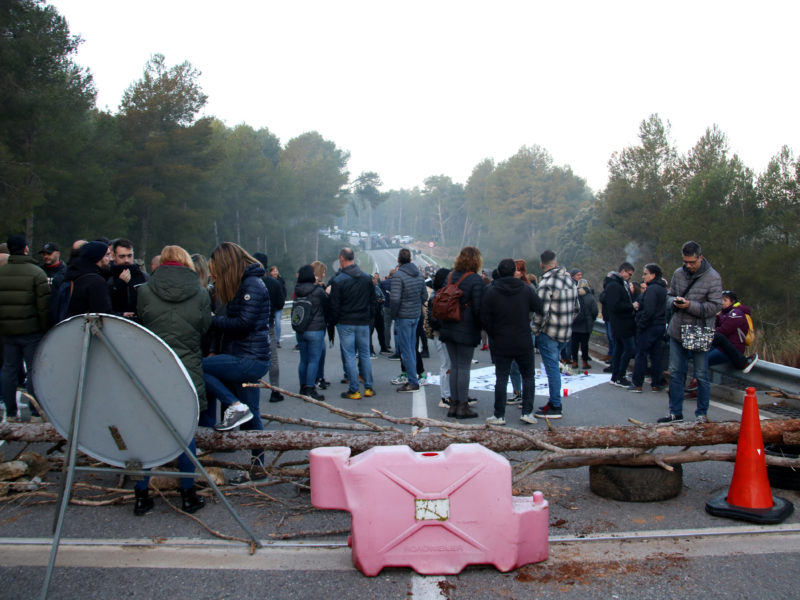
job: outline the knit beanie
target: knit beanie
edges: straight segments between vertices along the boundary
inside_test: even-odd
[[[83,245],[80,250],[80,257],[84,262],[91,263],[96,263],[103,259],[108,251],[108,245],[99,241],[92,241]]]

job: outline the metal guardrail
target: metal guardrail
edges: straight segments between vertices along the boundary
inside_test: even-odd
[[[734,368],[729,364],[715,365],[710,367],[710,374],[712,383],[718,384],[722,383],[724,378],[737,380],[746,385],[761,388],[778,388],[793,394],[800,394],[800,369],[770,362],[760,359],[750,372],[746,374]],[[605,336],[605,322],[598,318],[595,322],[593,332]]]

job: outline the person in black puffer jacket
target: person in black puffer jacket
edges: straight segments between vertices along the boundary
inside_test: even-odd
[[[480,342],[481,329],[480,314],[481,302],[484,289],[483,279],[479,274],[482,264],[482,258],[478,247],[467,246],[462,249],[456,259],[453,270],[448,276],[448,280],[454,283],[467,274],[458,286],[463,292],[461,299],[461,319],[457,321],[446,321],[441,323],[440,338],[446,345],[452,363],[450,383],[451,391],[451,402],[447,417],[464,418],[473,418],[479,415],[468,407],[468,394],[471,365],[474,349]]]
[[[300,353],[300,360],[298,368],[298,375],[301,388],[300,392],[318,400],[324,400],[324,396],[317,392],[316,383],[320,360],[325,346],[324,336],[330,319],[330,303],[328,295],[322,287],[316,284],[314,269],[312,265],[304,265],[299,270],[294,295],[295,301],[301,298],[307,298],[311,303],[311,310],[312,318],[306,329],[302,332],[296,332],[296,338]]]
[[[242,387],[243,383],[258,381],[269,370],[270,356],[269,321],[270,311],[269,297],[262,279],[265,273],[260,263],[237,244],[223,241],[212,253],[209,263],[210,272],[214,282],[214,299],[225,307],[212,317],[212,333],[218,336],[217,346],[220,351],[203,359],[204,380],[209,396],[209,407],[214,399],[219,399],[226,407],[223,419],[214,429],[225,431],[246,423],[248,429],[262,430],[259,406],[259,387]],[[255,451],[259,457],[264,453]]]
[[[645,264],[643,278],[646,285],[646,289],[639,301],[634,305],[637,310],[636,315],[637,332],[636,343],[636,351],[632,383],[627,389],[641,393],[649,355],[651,368],[651,386],[653,391],[660,391],[663,385],[663,372],[662,365],[663,345],[666,323],[666,299],[667,293],[666,286],[663,280],[663,270],[657,263]]]

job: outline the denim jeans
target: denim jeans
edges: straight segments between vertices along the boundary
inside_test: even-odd
[[[27,368],[27,388],[29,393],[35,397],[32,374],[34,354],[44,334],[40,333],[20,335],[9,335],[3,336],[2,394],[5,403],[7,416],[17,416],[18,410],[16,399],[16,392],[20,377],[20,369],[24,361]],[[30,402],[30,410],[32,415],[38,415],[34,404]]]
[[[318,370],[316,376],[317,381],[321,380],[325,378],[325,363],[327,351],[327,347],[324,340],[324,335],[320,358],[318,366]]]
[[[416,352],[417,324],[419,317],[415,318],[398,318],[395,320],[396,334],[396,341],[397,347],[406,370],[409,384],[418,386],[419,380],[416,365],[417,361]]]
[[[510,371],[513,363],[518,365],[522,378],[522,393],[523,397],[522,414],[530,414],[533,410],[535,388],[534,373],[534,361],[532,353],[525,353],[511,357],[494,355],[496,378],[494,397],[494,417],[504,417],[507,398],[507,385]]]
[[[391,311],[390,307],[384,304],[382,309],[383,311],[384,333],[385,342],[388,349],[391,350],[392,348],[391,342],[392,338],[392,326],[393,320],[391,316]],[[395,337],[395,347],[397,347],[397,341]]]
[[[325,347],[324,335],[326,334],[324,330],[306,331],[302,333],[296,333],[296,338],[300,353],[300,361],[298,367],[298,373],[299,381],[301,386],[314,387],[319,369],[319,362]]]
[[[635,354],[635,336],[630,336],[626,337],[614,336],[614,351],[612,355],[611,368],[612,368],[611,379],[617,381],[625,377],[629,361]]]
[[[448,351],[446,346],[437,335],[434,339],[434,345],[438,353],[440,360],[440,392],[442,398],[451,398],[450,383],[450,375],[451,363]]]
[[[653,325],[639,332],[637,340],[635,360],[632,381],[633,385],[640,387],[643,385],[648,359],[649,356],[651,368],[651,385],[658,387],[662,386],[662,353],[663,347],[662,340],[664,332],[664,325]]]
[[[269,361],[259,361],[248,358],[242,358],[227,354],[218,354],[203,358],[202,364],[206,388],[210,396],[219,400],[226,408],[237,401],[241,390],[248,388],[241,388],[241,383],[248,382],[254,382],[261,378],[269,369]],[[254,390],[258,394],[260,388],[249,388]]]
[[[276,309],[273,313],[275,323],[274,324],[274,333],[276,340],[276,344],[279,344],[281,339],[281,322],[283,309]]]
[[[611,327],[610,321],[605,320],[605,330],[607,339],[608,347],[608,355],[613,357],[614,347],[614,340]]]
[[[720,333],[715,333],[712,348],[708,355],[709,358],[708,365],[724,364],[726,362],[730,362],[736,370],[743,370],[747,365],[747,359],[729,339],[724,335]]]
[[[545,369],[547,375],[549,392],[549,403],[553,408],[561,408],[561,377],[559,365],[559,357],[561,350],[570,342],[559,342],[543,333],[539,333],[536,338],[541,357],[541,362]]]
[[[350,325],[340,324],[336,326],[340,341],[341,350],[350,392],[359,391],[359,370],[364,378],[365,388],[373,388],[373,380],[370,357],[369,342],[369,325]],[[358,357],[358,367],[356,363],[356,353]]]
[[[680,340],[670,338],[669,359],[670,382],[669,389],[669,406],[670,414],[682,415],[684,397],[685,379],[687,374],[689,358],[692,357],[694,365],[694,377],[698,380],[696,416],[707,415],[710,397],[710,384],[708,376],[708,352],[687,351],[681,344]]]

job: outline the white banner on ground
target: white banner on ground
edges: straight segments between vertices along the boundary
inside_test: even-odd
[[[569,375],[562,372],[561,377],[562,390],[567,388],[569,396],[581,391],[610,381],[610,374],[585,374],[581,372],[574,375]],[[471,370],[469,390],[494,391],[496,378],[494,366]],[[548,397],[549,393],[547,376],[543,369],[537,368],[535,382],[536,395]],[[428,385],[439,385],[439,376],[431,374],[428,378]],[[507,390],[510,395],[514,391],[509,380]]]

